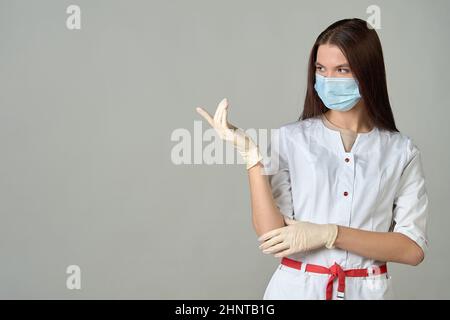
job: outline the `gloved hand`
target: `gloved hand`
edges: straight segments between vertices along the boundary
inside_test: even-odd
[[[290,219],[285,216],[284,219],[287,226],[272,230],[260,236],[258,240],[263,242],[259,247],[265,253],[275,254],[275,257],[284,257],[299,252],[307,251],[324,247],[330,249],[334,248],[334,243],[337,237],[338,231],[338,226],[334,224],[320,224],[298,221]]]
[[[222,140],[230,141],[242,156],[246,164],[246,168],[249,169],[262,160],[262,157],[257,146],[249,136],[242,130],[227,122],[227,116],[228,102],[226,98],[219,103],[215,113],[214,118],[206,111],[200,107],[196,108],[196,111],[207,120],[210,125],[214,128]]]

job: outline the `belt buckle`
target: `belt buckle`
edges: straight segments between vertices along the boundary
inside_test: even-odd
[[[340,300],[344,300],[345,296],[345,293],[343,292],[337,291],[337,299]]]

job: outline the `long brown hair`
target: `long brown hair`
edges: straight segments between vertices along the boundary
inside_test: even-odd
[[[375,30],[368,27],[366,21],[356,18],[351,19],[346,19],[335,22],[323,31],[316,40],[311,51],[308,65],[307,88],[303,111],[299,118],[301,120],[317,116],[327,111],[328,108],[324,105],[314,89],[316,68],[316,62],[318,47],[323,44],[330,44],[338,46],[347,59],[351,70],[359,85],[359,89],[367,110],[369,116],[374,126],[391,131],[399,131],[396,127],[388,95],[387,89],[385,68],[381,44],[378,36]]]

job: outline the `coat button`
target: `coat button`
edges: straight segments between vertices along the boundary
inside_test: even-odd
[[[346,191],[342,194],[344,194],[344,196],[348,196],[348,192]]]
[[[345,162],[349,162],[351,160],[349,158],[345,158]]]

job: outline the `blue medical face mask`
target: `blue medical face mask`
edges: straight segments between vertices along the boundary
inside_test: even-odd
[[[316,81],[314,87],[317,93],[327,108],[339,111],[347,111],[354,107],[360,99],[361,97],[359,90],[357,81],[353,78],[328,78],[316,73]]]

